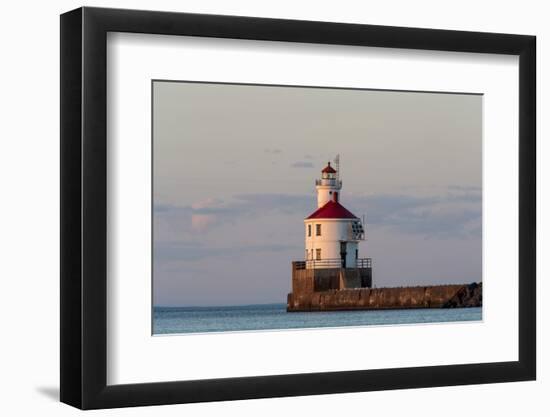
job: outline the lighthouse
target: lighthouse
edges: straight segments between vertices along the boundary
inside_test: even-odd
[[[363,266],[363,261],[359,257],[359,242],[365,239],[364,227],[361,220],[342,205],[340,201],[340,192],[343,187],[337,171],[329,161],[327,165],[321,172],[321,178],[316,180],[317,202],[317,209],[304,220],[305,228],[305,259],[306,269],[327,268],[356,268]]]
[[[359,256],[359,243],[365,239],[365,228],[362,220],[344,207],[339,199],[342,186],[339,173],[339,163],[338,158],[334,167],[329,161],[321,172],[321,177],[315,181],[317,196],[317,208],[309,216],[304,219],[305,233],[305,255],[304,260],[292,262],[292,291],[288,297],[288,305],[292,311],[309,310],[313,293],[336,290],[367,288],[372,287],[372,258],[364,258]]]

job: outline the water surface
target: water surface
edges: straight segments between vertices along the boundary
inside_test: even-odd
[[[316,312],[286,313],[286,304],[264,304],[256,305],[213,307],[154,307],[153,316],[153,333],[158,334],[239,331],[310,328],[355,326],[386,325],[474,321],[482,319],[482,308],[432,309],[386,310],[360,311]]]

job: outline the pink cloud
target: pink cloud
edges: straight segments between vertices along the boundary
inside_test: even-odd
[[[192,208],[196,210],[208,208],[212,208],[219,207],[222,205],[223,201],[219,199],[215,198],[209,198],[196,202],[191,205]]]
[[[214,225],[217,221],[216,215],[211,214],[193,214],[191,218],[191,227],[193,231],[198,232],[202,232],[207,230]]]

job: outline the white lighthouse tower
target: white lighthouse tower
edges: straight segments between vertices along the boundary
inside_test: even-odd
[[[321,172],[321,179],[316,179],[317,201],[317,210],[305,219],[305,269],[350,268],[370,268],[370,259],[359,259],[359,242],[365,239],[364,227],[360,219],[344,207],[340,202],[340,191],[343,186],[337,171],[329,161],[327,165]]]

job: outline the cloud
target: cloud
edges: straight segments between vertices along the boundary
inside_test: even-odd
[[[189,216],[194,214],[217,215],[221,217],[247,217],[251,215],[262,215],[268,212],[305,212],[314,208],[315,200],[314,195],[296,194],[272,193],[253,193],[249,194],[236,194],[230,201],[225,201],[218,199],[209,199],[200,201],[187,206],[181,206],[166,204],[159,204],[154,206],[155,215],[164,216],[171,214],[184,214]]]
[[[445,194],[429,196],[416,196],[396,194],[379,194],[361,197],[353,196],[348,200],[351,208],[356,214],[365,213],[367,226],[385,227],[401,233],[422,235],[426,238],[468,238],[481,236],[482,197],[480,189],[463,189],[449,188]]]
[[[197,214],[193,214],[191,217],[191,229],[196,232],[201,232],[205,231],[217,223],[217,218],[215,215]]]
[[[314,167],[313,163],[306,161],[298,161],[291,164],[290,167],[295,168],[312,168]]]
[[[209,229],[218,223],[218,216],[220,209],[223,213],[223,200],[216,198],[210,198],[193,203],[191,207],[192,212],[191,217],[191,229],[195,232],[203,232]]]
[[[227,223],[233,223],[261,216],[280,213],[289,214],[295,213],[297,219],[304,217],[304,213],[312,210],[315,199],[310,195],[301,195],[269,193],[263,194],[237,194],[229,201],[213,198],[198,201],[186,206],[181,206],[166,204],[158,204],[154,205],[155,226],[163,229],[160,235],[172,234],[176,228],[179,234],[194,233],[205,233],[213,230],[215,226]]]
[[[175,206],[171,204],[158,203],[153,205],[153,211],[154,215],[160,215],[173,212],[176,209],[180,210],[188,208]]]
[[[358,216],[366,215],[367,231],[369,227],[386,228],[398,233],[420,235],[425,238],[435,238],[444,239],[481,237],[482,190],[474,187],[448,187],[445,192],[433,195],[416,195],[404,194],[342,195],[342,204]],[[255,193],[253,194],[238,194],[228,201],[212,198],[196,202],[188,206],[179,207],[164,204],[154,205],[155,221],[162,222],[169,235],[172,229],[178,228],[178,235],[210,232],[217,226],[225,224],[245,222],[261,216],[284,215],[297,224],[315,209],[315,196],[310,194]]]
[[[449,187],[448,185],[448,190],[452,192],[455,191],[472,192],[477,193],[481,193],[482,191],[481,187],[477,186],[466,186],[454,185],[450,185]]]
[[[265,244],[234,246],[223,246],[219,247],[207,246],[199,241],[187,241],[183,242],[155,242],[154,249],[155,262],[180,261],[194,261],[211,258],[238,258],[243,256],[261,253],[276,253],[300,249],[301,251],[301,246],[297,245],[281,244]]]
[[[274,148],[274,149],[267,148],[263,150],[265,151],[263,152],[270,154],[281,154],[283,150]]]
[[[206,209],[220,207],[223,205],[223,200],[216,198],[207,198],[209,199],[201,200],[192,204],[191,207],[194,210]]]

